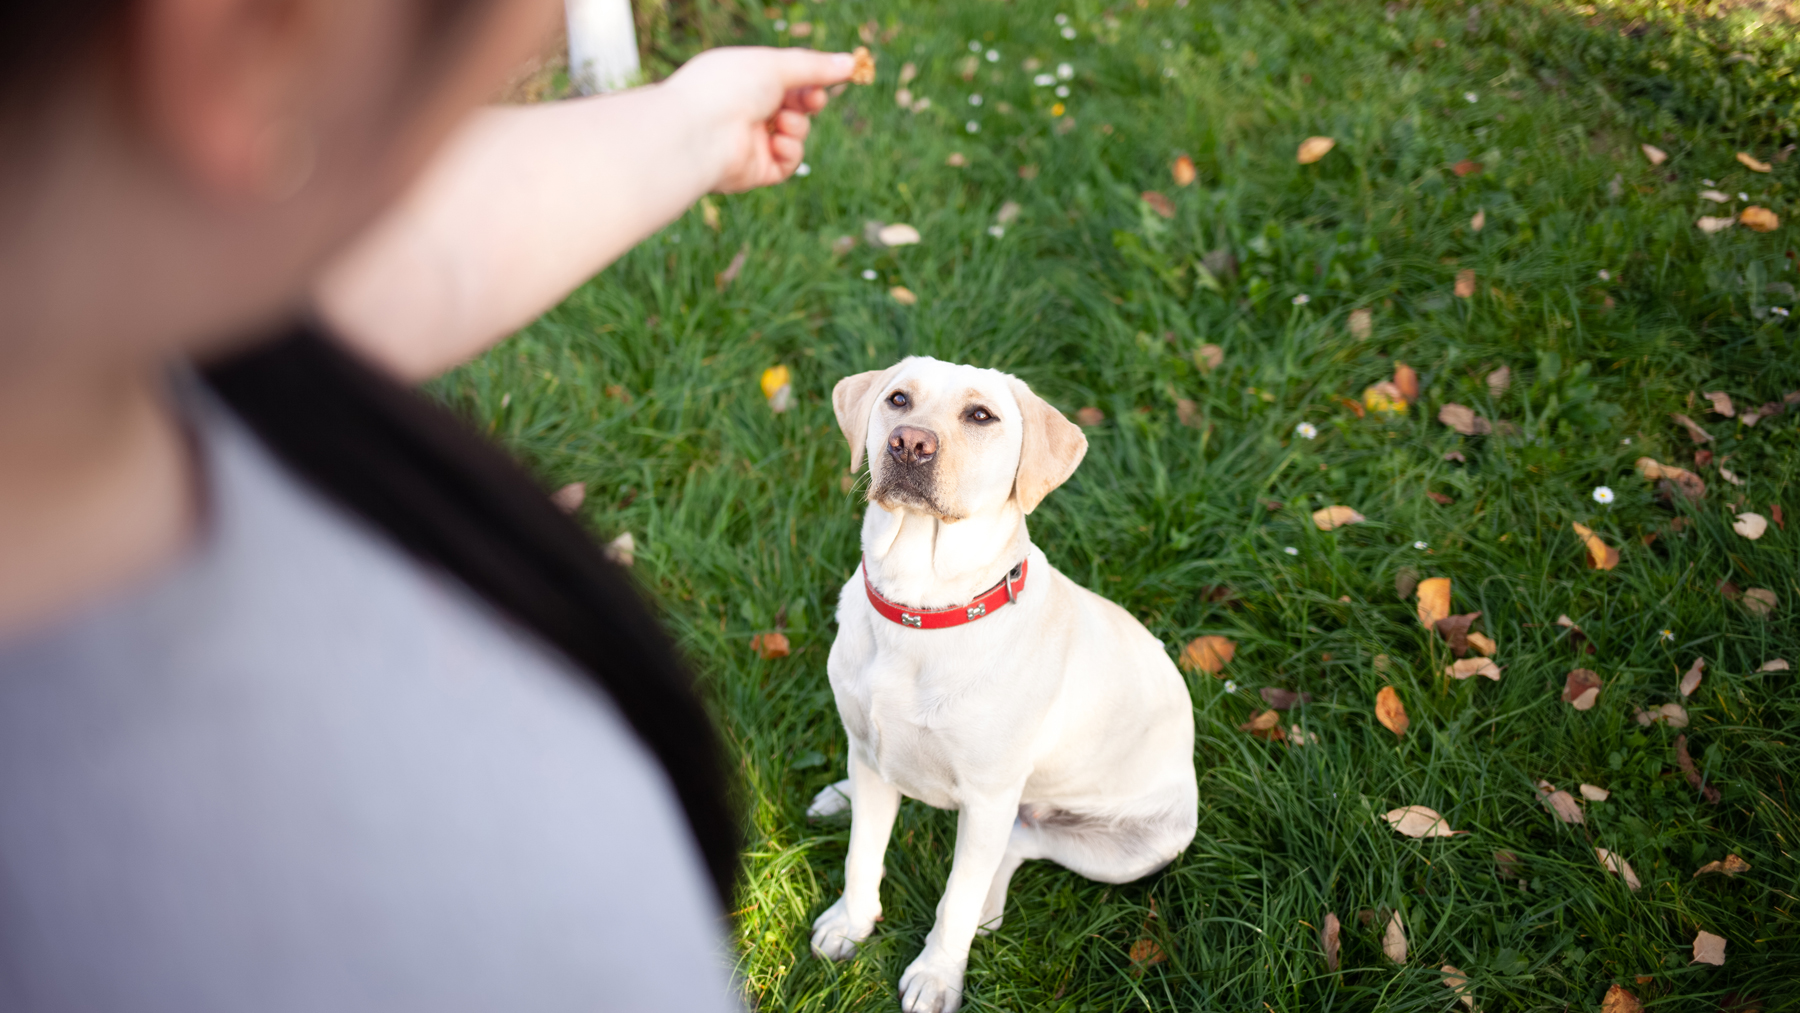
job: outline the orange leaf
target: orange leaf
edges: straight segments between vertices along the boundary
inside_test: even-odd
[[[1456,296],[1465,299],[1472,298],[1476,291],[1476,271],[1470,267],[1457,272],[1455,279],[1454,290]]]
[[[1321,136],[1314,136],[1306,139],[1298,147],[1296,159],[1299,164],[1310,164],[1318,162],[1335,147],[1335,140],[1329,137]]]
[[[858,46],[853,51],[853,66],[850,77],[851,82],[858,85],[870,85],[874,83],[876,75],[876,65],[874,57],[866,46]]]
[[[1576,669],[1569,672],[1565,679],[1565,688],[1561,698],[1565,702],[1570,703],[1575,709],[1584,711],[1592,708],[1597,700],[1597,696],[1603,684],[1597,673],[1587,669]]]
[[[1218,676],[1235,655],[1236,645],[1234,641],[1222,636],[1206,635],[1197,638],[1188,643],[1181,653],[1180,658],[1182,666],[1190,670],[1196,669]]]
[[[1410,721],[1396,690],[1392,686],[1381,688],[1377,695],[1375,711],[1378,721],[1397,736],[1403,736],[1409,726]]]
[[[1418,600],[1418,614],[1421,624],[1435,630],[1437,621],[1450,617],[1452,581],[1448,578],[1430,578],[1419,582],[1416,589]]]
[[[755,634],[752,640],[751,645],[753,651],[766,660],[772,660],[788,656],[790,652],[789,640],[783,633],[777,632]]]
[[[1745,208],[1740,214],[1739,221],[1747,227],[1758,232],[1771,232],[1780,227],[1780,219],[1776,213],[1763,207],[1753,205]]]
[[[1735,157],[1739,162],[1754,171],[1760,173],[1769,173],[1772,169],[1771,164],[1759,160],[1746,152],[1738,152]]]
[[[1415,370],[1403,362],[1396,361],[1393,382],[1405,399],[1410,402],[1417,401],[1420,390],[1418,377]]]
[[[1367,519],[1351,507],[1340,505],[1332,505],[1313,512],[1312,519],[1316,527],[1322,531],[1329,531],[1342,526],[1359,523]]]
[[[1452,167],[1453,172],[1458,178],[1481,173],[1484,167],[1481,163],[1466,159],[1455,163]]]
[[[1610,986],[1603,998],[1602,1013],[1642,1013],[1643,1008],[1636,996],[1622,986],[1615,984]]]
[[[1172,177],[1177,187],[1185,187],[1194,183],[1197,177],[1196,168],[1191,158],[1185,153],[1176,158],[1172,166]]]
[[[1144,191],[1141,195],[1141,199],[1157,214],[1166,219],[1172,219],[1175,214],[1175,207],[1172,201],[1165,195],[1156,191]]]
[[[1620,558],[1617,550],[1608,545],[1589,528],[1579,523],[1573,523],[1572,527],[1576,534],[1582,538],[1588,551],[1591,569],[1610,570],[1618,565]]]

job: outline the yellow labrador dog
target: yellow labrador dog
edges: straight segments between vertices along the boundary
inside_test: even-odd
[[[1135,880],[1168,864],[1191,842],[1197,821],[1192,708],[1185,684],[1159,641],[1125,610],[1061,575],[1030,541],[1025,518],[1080,462],[1088,447],[1082,431],[1010,374],[913,356],[891,368],[847,377],[837,384],[832,399],[856,468],[866,453],[871,474],[859,569],[842,590],[828,672],[849,743],[849,777],[815,797],[810,814],[826,815],[850,805],[852,822],[843,896],[815,921],[812,948],[823,957],[846,959],[879,921],[884,854],[902,795],[959,813],[953,866],[924,949],[900,979],[902,1007],[908,1013],[954,1013],[959,1007],[972,937],[999,925],[1010,878],[1027,859],[1048,859],[1089,878],[1113,884]]]

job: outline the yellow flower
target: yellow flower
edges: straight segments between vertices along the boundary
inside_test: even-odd
[[[1065,107],[1063,103],[1059,102],[1052,105],[1051,112],[1054,117],[1060,117],[1064,115],[1065,111]]]
[[[765,370],[761,377],[761,387],[765,397],[773,397],[776,391],[783,386],[788,385],[790,381],[789,369],[784,365],[778,365]]]
[[[1365,389],[1363,396],[1365,406],[1372,412],[1390,414],[1404,414],[1408,409],[1408,402],[1392,381],[1384,381]]]

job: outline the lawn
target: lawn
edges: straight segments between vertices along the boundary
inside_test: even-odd
[[[548,487],[587,482],[580,518],[602,539],[633,533],[637,574],[703,678],[735,757],[749,840],[734,930],[748,1000],[762,1010],[893,1010],[898,975],[920,948],[948,869],[955,817],[907,802],[888,855],[884,922],[854,961],[830,966],[807,953],[810,922],[840,889],[847,823],[809,824],[804,804],[844,770],[845,742],[825,679],[837,591],[857,562],[860,492],[828,399],[838,378],[919,353],[1012,371],[1089,428],[1087,461],[1030,519],[1033,538],[1065,574],[1126,606],[1175,652],[1201,634],[1231,638],[1238,652],[1218,676],[1191,670],[1201,797],[1199,836],[1172,868],[1134,885],[1107,888],[1038,862],[1016,877],[1003,929],[974,945],[966,1009],[1442,1010],[1456,1004],[1439,968],[1459,967],[1480,1010],[1597,1010],[1614,984],[1657,1011],[1800,1008],[1799,826],[1786,779],[1800,775],[1800,670],[1758,671],[1771,658],[1800,659],[1800,538],[1773,519],[1800,509],[1800,410],[1745,418],[1800,386],[1793,242],[1800,46],[1780,4],[1235,2],[1024,3],[837,0],[761,10],[701,3],[706,40],[851,47],[865,31],[880,61],[877,85],[845,91],[815,125],[807,174],[771,191],[710,199],[487,356],[436,383],[434,391],[529,461]],[[1449,577],[1455,614],[1479,611],[1502,677],[1450,680],[1446,639],[1420,625],[1409,583]],[[1243,731],[1270,686],[1312,694],[1280,718],[1309,741],[1270,741]],[[1402,805],[1431,806],[1462,836],[1409,839],[1379,818]],[[1667,495],[1633,468],[1640,456],[1689,469],[1707,484],[1703,499]],[[1363,391],[1412,367],[1422,392],[1399,413],[1366,410]],[[1538,799],[1538,781],[1609,790],[1569,824]],[[1696,228],[1752,204],[1780,215],[1776,231]],[[758,381],[772,365],[792,370],[793,409],[775,414]],[[864,239],[869,221],[915,225],[923,242],[884,249]],[[1581,667],[1603,681],[1591,710],[1562,701],[1566,674]],[[1376,693],[1393,686],[1412,723],[1400,737],[1375,720]],[[682,8],[660,14],[657,61],[679,58]],[[1493,431],[1467,436],[1438,421],[1445,403],[1470,407]],[[1318,932],[1329,912],[1343,921],[1341,968],[1328,971]],[[1577,521],[1619,552],[1616,569],[1590,569]],[[1403,963],[1384,956],[1381,931],[1397,911],[1410,944]],[[1691,962],[1700,930],[1727,941],[1723,966]],[[1364,522],[1321,532],[1313,510],[1352,506]],[[1596,847],[1624,857],[1642,883],[1635,892],[1596,859]],[[765,661],[751,637],[780,628],[793,654]],[[1688,715],[1685,730],[1633,718],[1674,702]],[[1337,142],[1317,163],[1297,164],[1297,146],[1315,134]],[[1745,510],[1772,521],[1758,541],[1733,530]],[[1750,864],[1740,875],[1694,873],[1730,853]],[[1682,736],[1713,802],[1677,766]],[[1696,656],[1708,664],[1691,697],[1676,688]],[[909,110],[895,99],[904,64],[916,65]],[[1712,391],[1728,392],[1739,414],[1710,412]],[[1185,153],[1197,178],[1179,186],[1171,167]],[[1711,440],[1700,445],[1671,413],[1688,415]],[[1768,616],[1740,593],[1774,592]]]

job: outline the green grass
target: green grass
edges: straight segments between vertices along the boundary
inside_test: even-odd
[[[839,377],[921,353],[1014,371],[1062,409],[1102,408],[1083,467],[1032,516],[1032,535],[1064,573],[1123,604],[1172,647],[1209,632],[1242,645],[1225,681],[1194,674],[1200,834],[1172,868],[1137,884],[1110,888],[1036,862],[1016,878],[1003,930],[974,945],[968,1009],[1442,1010],[1454,1002],[1435,968],[1461,967],[1482,1010],[1593,1010],[1616,981],[1659,1010],[1718,1010],[1732,992],[1772,1011],[1800,1006],[1796,784],[1800,673],[1757,673],[1764,658],[1800,659],[1797,531],[1746,541],[1731,531],[1732,507],[1794,510],[1800,414],[1742,427],[1688,394],[1724,388],[1746,407],[1800,388],[1795,334],[1791,231],[1699,233],[1702,179],[1793,218],[1800,157],[1756,175],[1732,159],[1738,149],[1771,161],[1800,128],[1800,43],[1756,14],[1634,2],[1587,13],[1548,0],[1480,5],[1275,2],[1120,5],[836,0],[773,12],[819,26],[811,43],[846,48],[869,19],[885,29],[878,86],[845,93],[814,127],[809,176],[770,191],[719,199],[719,233],[693,211],[507,343],[433,388],[532,463],[547,484],[591,483],[582,518],[600,538],[634,532],[640,577],[707,683],[737,763],[751,842],[735,926],[747,996],[763,1010],[891,1010],[898,975],[920,948],[948,868],[954,817],[908,802],[887,857],[886,920],[854,962],[828,966],[807,954],[809,924],[839,890],[847,826],[808,824],[804,803],[843,770],[845,745],[824,675],[837,589],[856,564],[860,507],[828,396]],[[1454,578],[1457,611],[1481,610],[1505,677],[1447,683],[1445,647],[1422,631],[1394,579],[1404,568]],[[1708,467],[1705,503],[1666,505],[1631,469],[1639,455],[1695,466],[1674,411],[1710,428],[1742,489]],[[1706,805],[1676,770],[1671,729],[1638,727],[1632,712],[1676,699],[1676,680],[1696,654],[1711,664],[1689,707],[1691,749],[1723,800]],[[1291,717],[1322,740],[1299,750],[1240,733],[1264,685],[1307,690],[1318,698]],[[1390,375],[1397,358],[1420,370],[1423,399],[1399,419],[1357,418],[1339,401]],[[1533,798],[1536,779],[1611,788],[1581,827],[1559,823]],[[1467,837],[1408,841],[1375,818],[1406,803],[1436,807]],[[903,250],[831,249],[870,220],[912,222],[926,240]],[[1434,420],[1450,400],[1518,426],[1506,437],[1461,437]],[[1401,910],[1412,957],[1396,967],[1357,911]],[[1558,700],[1565,672],[1579,663],[1607,680],[1596,708],[1579,713]],[[1570,521],[1591,523],[1624,557],[1613,572],[1586,570]],[[1779,593],[1780,611],[1762,622],[1716,592],[1722,579]],[[774,416],[757,388],[763,368],[792,367],[797,407]],[[1074,65],[1065,118],[1021,65]],[[1413,717],[1401,740],[1373,721],[1373,697],[1392,683]],[[1314,930],[1328,911],[1345,920],[1343,970],[1326,973]],[[1307,514],[1329,502],[1356,506],[1369,522],[1321,534]],[[1633,894],[1594,860],[1596,845],[1626,855],[1645,885]],[[906,60],[933,107],[915,115],[891,99]],[[1729,940],[1723,968],[1688,963],[1700,927]],[[793,656],[762,662],[748,642],[783,622]],[[1316,166],[1295,164],[1297,142],[1318,133],[1339,142]],[[1754,866],[1736,879],[1690,875],[1730,851]],[[737,19],[742,39],[786,42],[762,11]],[[1565,612],[1585,627],[1597,652],[1579,656],[1554,619]],[[1148,934],[1168,960],[1134,970],[1127,952]],[[1199,167],[1195,186],[1174,188],[1168,165],[1182,151]],[[1345,327],[1352,308],[1373,309],[1374,335],[1358,342]],[[1492,854],[1518,854],[1528,882],[1501,881]],[[962,80],[970,39],[1001,55]],[[1004,201],[1023,205],[1001,238],[987,232]],[[743,248],[743,274],[721,292],[714,277]],[[1513,387],[1495,399],[1482,377],[1510,365]],[[1455,272],[1478,272],[1474,299],[1450,295]],[[1193,351],[1220,344],[1224,365],[1202,373]],[[1138,197],[1150,188],[1173,198],[1167,221]],[[1237,271],[1201,271],[1209,251],[1229,251]],[[1195,401],[1201,425],[1178,424],[1176,400]],[[1637,150],[1647,140],[1672,156],[1654,169]],[[1059,38],[1055,10],[1069,12],[1077,38]],[[911,308],[886,295],[893,284],[919,294]],[[1589,498],[1600,483],[1618,490],[1610,508]]]

